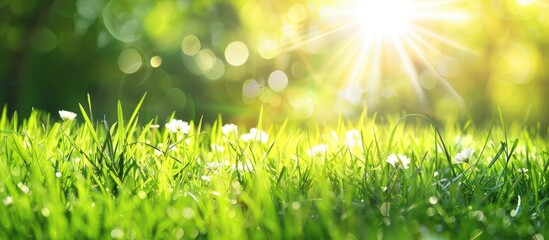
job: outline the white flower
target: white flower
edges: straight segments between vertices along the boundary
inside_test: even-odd
[[[254,172],[254,169],[252,164],[250,161],[246,161],[244,162],[239,162],[236,164],[232,164],[231,166],[231,170],[233,171]]]
[[[208,170],[218,170],[223,168],[230,165],[229,164],[228,162],[209,162],[205,164],[205,168]]]
[[[217,152],[224,152],[225,149],[224,146],[216,144],[211,144],[211,147],[212,151]]]
[[[28,186],[20,182],[18,184],[17,182],[17,187],[22,191],[27,194],[29,193],[30,189]]]
[[[62,110],[61,111],[60,109],[59,114],[63,121],[70,120],[72,120],[76,118],[77,114],[73,112]]]
[[[154,149],[154,155],[157,156],[161,156],[162,155],[162,151],[158,149]]]
[[[175,133],[180,132],[185,133],[189,133],[190,128],[189,124],[185,121],[184,121],[177,119],[172,119],[171,121],[165,124],[165,126],[168,130],[170,132]]]
[[[299,161],[298,156],[294,154],[292,154],[290,158],[292,161],[297,162]]]
[[[253,129],[250,129],[250,133],[244,134],[241,136],[241,140],[245,142],[256,141],[260,141],[263,143],[267,143],[269,138],[268,134],[261,130],[255,128],[251,128]]]
[[[396,154],[392,154],[387,157],[386,162],[390,164],[394,167],[398,167],[406,169],[408,169],[409,165],[411,161],[408,157],[402,154],[394,155]]]
[[[237,134],[238,130],[238,129],[237,125],[233,124],[225,124],[222,128],[221,130],[223,134],[223,135],[228,136],[232,134]]]
[[[460,152],[454,157],[454,164],[457,164],[469,162],[469,161],[472,156],[474,152],[474,149],[470,148],[465,148],[467,149],[464,149]]]
[[[346,140],[345,144],[348,148],[352,148],[356,146],[360,146],[359,147],[362,145],[360,132],[357,130],[350,130],[345,134],[346,138]]]
[[[13,198],[11,196],[7,196],[3,201],[3,204],[6,206],[12,205],[14,202]]]
[[[321,144],[314,146],[309,150],[307,152],[308,156],[314,158],[321,158],[325,156],[327,152],[328,148],[329,147],[325,144]]]
[[[211,181],[212,177],[210,176],[201,176],[201,178],[203,181],[207,181],[207,182]]]
[[[517,171],[524,174],[528,172],[530,170],[527,168],[520,168],[518,169],[517,170]]]
[[[208,162],[207,164],[206,162],[205,168],[209,170],[215,169],[219,169],[225,166],[224,165],[224,164],[220,162]]]

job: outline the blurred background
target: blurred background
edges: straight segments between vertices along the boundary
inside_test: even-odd
[[[115,119],[116,101],[120,100],[127,111],[132,110],[144,93],[148,93],[141,117],[148,120],[158,116],[162,121],[174,111],[179,118],[213,121],[221,114],[226,121],[243,123],[256,121],[258,110],[263,108],[265,118],[276,122],[288,118],[303,122],[336,120],[340,114],[352,118],[363,113],[423,113],[439,118],[472,119],[480,123],[490,120],[493,112],[499,106],[509,119],[547,125],[549,118],[547,107],[549,92],[548,54],[549,50],[549,0],[510,0],[418,1],[426,13],[410,20],[410,33],[402,36],[383,30],[391,27],[384,15],[362,21],[367,10],[360,9],[360,1],[310,0],[118,0],[114,1],[100,0],[0,0],[0,103],[26,117],[33,107],[54,113],[62,109],[78,112],[77,103],[86,104],[87,93],[91,98],[95,116]],[[396,0],[391,14],[403,14]]]

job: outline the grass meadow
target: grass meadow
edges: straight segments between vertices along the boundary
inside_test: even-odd
[[[261,112],[256,126],[233,125],[220,119],[212,123],[197,122],[173,119],[139,119],[140,102],[132,114],[123,115],[120,104],[116,123],[96,120],[90,103],[79,106],[78,116],[34,111],[28,116],[9,116],[5,107],[0,120],[0,239],[539,239],[549,238],[549,143],[547,130],[534,125],[504,122],[497,110],[490,126],[477,126],[471,123],[435,122],[422,115],[390,116],[364,116],[354,121],[342,119],[335,125],[311,124],[304,126],[287,121],[278,125],[264,126]]]

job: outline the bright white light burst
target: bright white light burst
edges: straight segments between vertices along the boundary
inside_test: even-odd
[[[416,95],[421,105],[428,108],[428,102],[423,88],[432,89],[437,85],[437,91],[443,92],[461,106],[462,100],[449,83],[437,63],[449,57],[447,52],[472,54],[472,51],[442,35],[454,24],[462,24],[471,20],[471,16],[468,12],[466,2],[462,0],[343,0],[334,5],[321,6],[317,9],[318,15],[317,31],[310,31],[304,36],[292,39],[284,43],[284,48],[288,50],[297,49],[317,40],[324,39],[331,41],[342,39],[340,47],[325,65],[334,76],[341,90],[338,97],[354,105],[365,101],[373,106],[379,97],[388,97],[396,90],[391,79],[407,79],[410,87]],[[419,75],[423,73],[429,74],[429,81],[435,81],[428,87],[422,86]]]
[[[388,75],[401,72],[409,81],[422,106],[426,106],[427,102],[418,75],[424,71],[432,72],[436,77],[437,84],[458,103],[462,103],[461,97],[457,94],[437,68],[435,61],[445,57],[440,47],[450,48],[465,52],[471,52],[462,46],[438,34],[431,26],[439,24],[467,20],[468,16],[456,6],[461,0],[357,0],[354,5],[358,7],[353,12],[350,26],[358,32],[356,42],[352,45],[355,49],[353,53],[341,56],[352,60],[351,69],[346,70],[348,78],[343,94],[345,99],[357,102],[366,94],[368,102],[372,102],[385,83],[380,81]]]
[[[358,6],[355,12],[355,17],[364,28],[366,34],[376,35],[380,36],[387,35],[397,35],[401,33],[406,32],[409,26],[409,21],[414,13],[414,3],[410,0],[373,0],[368,1],[359,1]]]

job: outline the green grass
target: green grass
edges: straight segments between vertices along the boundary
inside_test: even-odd
[[[355,121],[340,120],[336,126],[309,125],[299,126],[289,121],[278,125],[262,126],[260,115],[257,127],[269,134],[268,141],[243,142],[239,136],[250,131],[244,126],[239,126],[238,135],[223,135],[221,129],[224,124],[221,119],[211,124],[192,121],[189,133],[169,133],[163,125],[155,129],[156,120],[139,119],[138,108],[129,116],[124,116],[120,104],[116,124],[93,120],[91,105],[81,108],[75,121],[63,121],[57,116],[36,111],[22,120],[16,114],[8,119],[5,107],[0,121],[0,239],[152,239],[248,239],[334,238],[339,239],[447,239],[541,239],[549,237],[548,211],[549,199],[549,143],[546,131],[534,126],[515,125],[505,126],[499,117],[487,128],[466,124],[448,123],[435,125],[426,117],[411,115],[398,119],[387,117],[387,121],[378,121],[376,117],[364,117]],[[412,161],[407,169],[393,166],[385,161],[393,153],[406,155]],[[468,163],[453,164],[455,155],[467,147],[475,150]],[[326,152],[319,150],[312,157],[307,154],[310,148],[325,143]],[[345,134],[351,130],[357,130],[353,144],[347,142]]]

